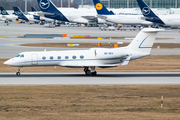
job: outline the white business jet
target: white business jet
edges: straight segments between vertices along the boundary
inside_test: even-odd
[[[88,50],[83,50],[55,51],[50,51],[28,52],[23,52],[18,54],[17,56],[6,61],[4,64],[10,66],[19,67],[17,72],[16,75],[19,76],[22,67],[43,66],[58,66],[76,68],[84,68],[86,75],[96,75],[95,67],[105,68],[114,67],[125,65],[127,65],[130,60],[133,60],[147,56],[149,56],[156,36],[158,31],[164,31],[163,29],[145,28],[146,29],[142,29],[134,39],[129,45],[125,47],[113,48],[109,49],[105,48],[92,48]],[[117,64],[120,63],[122,64]],[[90,70],[88,69],[91,68]]]

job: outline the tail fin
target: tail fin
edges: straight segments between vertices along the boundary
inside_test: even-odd
[[[0,5],[1,14],[4,15],[9,15],[5,9],[1,6]]]
[[[129,45],[128,47],[130,47],[128,48],[134,51],[143,52],[150,53],[151,50],[157,34],[157,32],[162,31],[166,31],[163,29],[159,29],[149,28],[146,28],[142,29],[134,39]]]
[[[32,12],[37,12],[37,10],[33,7],[31,7]]]
[[[13,7],[15,15],[17,15],[19,19],[24,19],[22,20],[30,21],[28,19],[24,14],[19,7]]]
[[[99,15],[115,15],[113,13],[108,10],[107,9],[99,0],[93,0],[94,5],[96,10]]]
[[[49,13],[53,13],[53,15],[45,15],[45,17],[53,19],[62,21],[66,21],[69,22],[69,21],[57,8],[52,2],[51,0],[37,0],[39,6],[42,12]]]
[[[137,0],[137,1],[142,13],[147,21],[148,21],[156,23],[163,24],[164,26],[164,22],[154,13],[146,3],[142,0]]]

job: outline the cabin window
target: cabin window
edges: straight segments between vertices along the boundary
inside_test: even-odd
[[[24,57],[24,55],[23,53],[20,57],[22,57],[20,58]]]
[[[41,58],[44,60],[47,58],[44,56]]]
[[[73,59],[76,59],[76,56],[72,56]]]
[[[16,56],[14,57],[19,57],[21,55],[19,54]]]
[[[70,57],[66,56],[65,55],[65,59],[68,59]]]
[[[85,57],[82,55],[79,57],[82,59]]]
[[[58,56],[57,59],[61,59],[61,56]]]
[[[52,61],[53,57],[53,56],[51,56],[50,58]]]

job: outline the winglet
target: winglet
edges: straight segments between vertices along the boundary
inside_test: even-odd
[[[94,5],[96,10],[99,15],[114,15],[112,12],[108,11],[106,7],[98,0],[93,0]]]

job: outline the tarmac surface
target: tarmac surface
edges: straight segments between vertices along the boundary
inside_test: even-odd
[[[83,73],[21,73],[21,76],[16,76],[15,73],[0,73],[0,85],[60,85],[162,85],[166,84],[175,85],[180,84],[180,72],[167,72],[163,73],[159,72],[151,73],[142,73],[144,72],[138,73],[114,73],[107,72],[109,73],[98,73],[97,76],[87,76]],[[46,28],[40,25],[36,25],[20,24],[12,23],[8,26],[4,26],[4,22],[0,22],[0,58],[5,58],[7,59],[13,57],[21,52],[28,51],[43,51],[44,49],[51,50],[66,50],[70,48],[36,47],[31,47],[19,46],[20,44],[29,43],[88,43],[109,42],[113,43],[118,42],[126,42],[130,44],[131,40],[115,40],[109,39],[107,40],[87,39],[45,39],[16,38],[25,34],[67,34],[69,38],[73,35],[89,35],[92,37],[125,37],[125,36],[134,38],[138,34],[139,30],[135,31],[102,31],[97,27],[68,27],[64,26],[53,28]],[[167,32],[162,32],[158,33],[157,38],[170,38],[172,39],[157,40],[154,42],[159,43],[180,43],[180,35],[179,30],[174,30]],[[180,49],[178,48],[176,49],[152,49],[152,55],[180,55]],[[8,36],[8,38],[4,38],[4,36]]]
[[[0,58],[10,58],[16,56],[18,53],[26,51],[44,51],[44,49],[47,49],[47,51],[56,50],[63,50],[74,49],[75,51],[75,48],[62,48],[42,47],[29,47],[19,46],[19,45],[27,43],[100,43],[98,42],[106,43],[110,43],[108,42],[114,43],[119,42],[130,43],[131,41],[132,40],[107,39],[103,40],[91,39],[67,39],[75,35],[89,35],[92,37],[125,37],[132,38],[136,36],[138,34],[139,30],[133,31],[118,31],[120,30],[112,31],[102,31],[97,27],[69,27],[62,25],[64,26],[53,28],[46,28],[44,27],[45,26],[33,24],[35,25],[21,24],[12,23],[8,26],[4,26],[4,22],[0,22]],[[166,32],[162,32],[158,33],[157,38],[170,38],[172,39],[158,40],[154,41],[157,43],[180,43],[180,35],[179,30],[171,30],[173,31]],[[62,39],[42,39],[22,38],[16,38],[25,34],[67,34],[68,38]],[[178,48],[176,49],[152,49],[151,55],[179,55],[180,53],[180,49]],[[8,36],[8,38],[4,38],[1,36]]]
[[[102,85],[106,86],[113,85],[180,85],[180,72],[141,72],[131,73],[127,72],[123,73],[122,72],[118,73],[114,72],[113,73],[109,72],[98,73],[97,76],[87,76],[83,73],[22,73],[21,76],[16,76],[15,73],[0,73],[0,86],[7,85]]]

